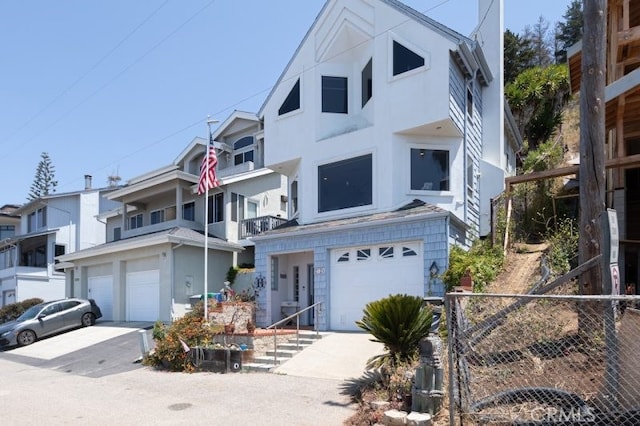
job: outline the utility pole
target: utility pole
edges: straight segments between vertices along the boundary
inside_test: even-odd
[[[606,19],[607,13],[606,0],[583,0],[584,26],[582,48],[580,108],[580,164],[579,168],[580,222],[579,263],[582,264],[601,253],[602,235],[601,216],[605,210],[605,91],[606,65]],[[597,295],[603,292],[600,269],[594,267],[579,276],[579,294]]]

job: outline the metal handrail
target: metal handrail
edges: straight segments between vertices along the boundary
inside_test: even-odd
[[[300,315],[305,312],[313,308],[319,307],[323,302],[317,302],[280,320],[276,322],[265,328],[266,329],[273,329],[274,343],[274,366],[278,365],[277,364],[277,326],[284,323],[288,322],[294,318],[296,318],[296,349],[299,350],[300,322]],[[318,336],[319,332],[317,324],[317,321],[314,321],[314,328],[316,332],[316,336]],[[317,318],[317,314],[318,310],[316,308],[316,312],[315,318]]]

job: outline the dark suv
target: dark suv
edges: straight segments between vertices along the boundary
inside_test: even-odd
[[[31,344],[40,338],[75,328],[94,325],[97,319],[102,317],[101,311],[93,299],[68,298],[61,300],[51,301],[32,306],[15,320],[4,324],[0,324],[0,346],[11,346],[15,345],[24,346]]]

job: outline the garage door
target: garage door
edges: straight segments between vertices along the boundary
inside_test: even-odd
[[[150,270],[146,271],[127,273],[126,278],[127,293],[126,295],[127,321],[155,321],[159,319],[159,270]]]
[[[110,274],[109,276],[104,276],[88,277],[88,293],[89,297],[95,300],[96,304],[100,307],[102,314],[102,320],[113,320],[113,278]]]
[[[329,316],[331,330],[360,330],[354,323],[362,318],[365,305],[370,302],[386,297],[392,294],[406,294],[424,296],[424,269],[421,242],[373,246],[368,246],[331,250],[330,296]]]

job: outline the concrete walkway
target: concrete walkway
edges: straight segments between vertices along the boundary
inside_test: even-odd
[[[274,373],[302,377],[342,380],[355,379],[360,378],[366,370],[367,361],[372,357],[384,352],[383,344],[371,342],[372,337],[369,333],[359,332],[323,332],[321,339],[299,353],[274,370]]]

